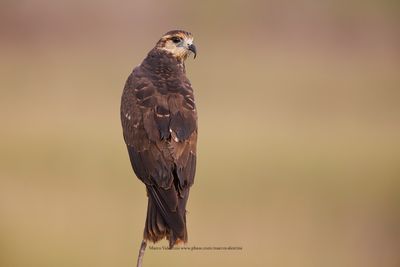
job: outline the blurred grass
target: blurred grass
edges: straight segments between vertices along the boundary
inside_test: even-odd
[[[94,8],[72,0],[62,11],[46,0],[35,8],[29,0],[7,6],[12,12],[2,18],[10,28],[0,28],[7,38],[1,45],[1,97],[0,101],[2,129],[0,133],[0,266],[133,266],[143,227],[147,203],[143,186],[133,175],[122,138],[119,119],[119,99],[126,77],[141,60],[162,32],[181,24],[194,33],[200,56],[187,64],[187,71],[195,90],[199,116],[198,170],[188,206],[189,246],[243,246],[242,251],[146,251],[145,266],[173,265],[178,266],[398,266],[400,243],[400,164],[400,75],[396,11],[399,6],[389,1],[358,3],[352,0],[348,6],[321,4],[311,1],[299,2],[294,10],[287,2],[235,2],[230,5],[223,1],[212,9],[208,2],[182,6],[179,1],[170,5],[133,3],[116,6],[104,1]],[[157,21],[142,13],[138,6],[160,15]],[[135,27],[137,22],[147,22],[146,27]],[[210,12],[205,22],[203,14]]]

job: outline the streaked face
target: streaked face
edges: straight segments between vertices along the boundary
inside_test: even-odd
[[[196,58],[196,48],[193,43],[193,37],[190,33],[177,31],[173,31],[164,35],[157,44],[157,48],[165,50],[173,54],[177,58],[181,60],[186,60],[189,55],[193,53]]]

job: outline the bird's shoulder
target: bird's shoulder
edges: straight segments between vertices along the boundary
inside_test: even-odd
[[[127,79],[124,90],[121,103],[121,117],[127,128],[136,132],[141,129],[140,126],[145,130],[149,139],[153,141],[157,141],[162,139],[166,140],[170,138],[171,134],[178,140],[186,140],[197,128],[197,114],[193,90],[190,82],[184,72],[178,72],[172,75],[167,68],[163,71],[156,71],[147,66],[145,62],[135,68]]]
[[[196,113],[196,109],[193,90],[192,86],[184,71],[170,73],[170,69],[166,68],[158,71],[145,67],[143,63],[134,69],[128,78],[124,89],[122,103],[124,105],[137,105],[144,109],[152,109],[157,113],[159,109],[161,113],[160,115],[165,115],[165,109],[168,109],[172,113],[176,113],[180,108],[190,112]]]

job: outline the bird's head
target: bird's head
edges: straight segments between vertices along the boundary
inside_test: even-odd
[[[192,52],[195,59],[196,55],[196,48],[193,42],[193,37],[191,33],[181,30],[174,30],[168,32],[162,36],[160,40],[156,43],[156,48],[167,51],[180,61],[185,61]]]

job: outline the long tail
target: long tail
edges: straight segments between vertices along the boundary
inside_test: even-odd
[[[167,190],[154,186],[147,186],[148,196],[148,204],[147,215],[144,233],[144,239],[156,242],[166,237],[169,241],[169,247],[171,248],[176,244],[182,242],[187,243],[186,213],[186,205],[189,192],[189,188],[182,198],[177,196],[174,186]]]

